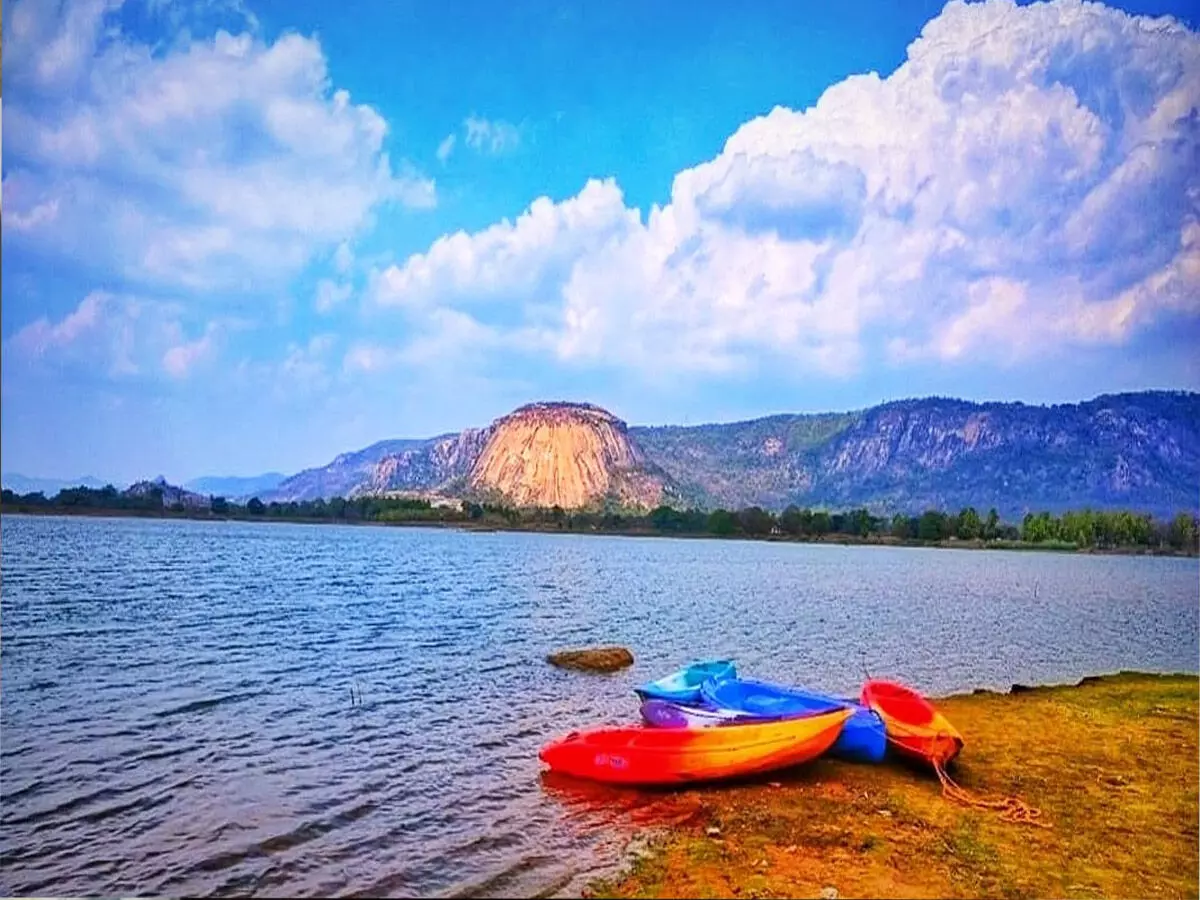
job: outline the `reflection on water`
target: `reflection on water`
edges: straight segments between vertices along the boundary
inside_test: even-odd
[[[542,774],[536,751],[549,738],[592,723],[636,721],[633,685],[699,656],[734,656],[742,672],[855,695],[864,672],[903,678],[934,694],[986,686],[1066,680],[1122,668],[1195,671],[1198,608],[1195,560],[966,552],[269,524],[7,517],[2,522],[3,617],[0,782],[0,891],[10,894],[144,894],[457,895],[570,894],[614,861],[629,827],[689,816],[695,794],[606,788]],[[543,662],[550,649],[601,642],[628,644],[639,661],[631,670],[600,677],[557,671]]]

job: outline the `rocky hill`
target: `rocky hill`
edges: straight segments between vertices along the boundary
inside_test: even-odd
[[[169,484],[162,475],[154,479],[137,482],[121,493],[128,498],[149,498],[157,495],[161,497],[161,502],[164,507],[179,505],[187,509],[209,509],[211,505],[211,497],[193,492],[181,487]]]
[[[607,411],[588,404],[538,403],[524,406],[493,423],[488,438],[468,475],[467,486],[471,491],[496,493],[519,506],[579,508],[610,500],[620,505],[654,507],[662,500],[667,480],[655,469],[649,466],[640,449],[629,439],[627,425]]]
[[[663,497],[668,478],[648,463],[630,440],[625,423],[598,407],[587,404],[535,403],[520,408],[484,427],[422,441],[384,441],[357,453],[339,455],[329,466],[307,470],[288,479],[262,498],[266,500],[306,500],[339,495],[349,497],[361,494],[434,493],[510,502],[516,505],[578,508],[610,501],[617,504],[655,506]]]
[[[1071,507],[1130,508],[1165,515],[1200,504],[1200,393],[1145,392],[1104,396],[1079,404],[1034,406],[1018,403],[977,403],[939,398],[904,400],[850,413],[774,416],[743,422],[695,426],[630,427],[603,410],[583,404],[533,404],[482,428],[420,441],[388,441],[338,458],[328,466],[296,474],[265,499],[310,499],[366,492],[435,491],[460,496],[498,493],[519,504],[575,506],[586,497],[650,506],[658,502],[732,508],[757,505],[779,510],[789,504],[842,508],[864,505],[878,512],[995,507],[1008,518],[1033,510],[1060,511]]]
[[[432,455],[431,451],[438,443],[457,440],[458,435],[444,435],[431,439],[405,439],[380,441],[362,450],[340,454],[326,466],[304,470],[284,480],[273,490],[263,492],[258,496],[265,501],[311,500],[338,496],[347,497],[369,490],[381,492],[391,488],[380,472],[397,465],[392,460],[405,460],[412,464],[412,476],[402,476],[398,481],[408,480],[415,486],[428,487],[437,482],[437,473],[433,464],[425,462]]]

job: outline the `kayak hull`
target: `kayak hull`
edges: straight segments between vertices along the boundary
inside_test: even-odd
[[[852,700],[833,697],[812,691],[746,679],[734,679],[718,683],[707,683],[701,688],[705,707],[729,714],[737,714],[763,720],[783,719],[816,714],[833,709],[848,709],[851,713],[830,752],[833,756],[856,762],[880,763],[886,755],[887,735],[883,719],[877,712]]]
[[[929,764],[945,766],[958,756],[965,744],[962,735],[929,701],[913,689],[895,682],[873,679],[864,684],[861,695],[861,702],[879,714],[884,723],[889,744],[902,756]]]
[[[713,660],[694,663],[668,676],[639,686],[634,689],[641,700],[655,699],[686,704],[699,702],[701,685],[708,681],[718,682],[736,677],[736,668],[733,660]]]
[[[797,719],[729,725],[716,728],[670,728],[614,727],[572,733],[543,747],[538,756],[551,770],[591,780],[617,784],[666,785],[715,780],[756,774],[806,763],[826,752],[834,743],[851,711],[838,709]]]

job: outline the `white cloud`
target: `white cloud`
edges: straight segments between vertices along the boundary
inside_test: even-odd
[[[18,0],[12,9],[5,50],[5,74],[10,86],[10,127],[4,167],[17,179],[34,202],[17,210],[23,224],[38,210],[57,210],[23,229],[22,239],[39,241],[39,248],[131,280],[192,289],[265,289],[296,273],[316,254],[339,245],[370,225],[374,211],[390,202],[421,209],[435,204],[434,183],[403,162],[394,164],[385,146],[389,126],[371,106],[352,103],[348,93],[331,86],[325,59],[317,40],[287,33],[269,44],[248,30],[237,35],[218,30],[210,40],[183,38],[165,49],[146,46],[112,29],[106,3],[69,0],[61,10],[35,0]],[[201,13],[246,18],[238,2],[211,2],[199,6]]]
[[[183,378],[198,364],[212,358],[222,335],[228,330],[242,326],[236,321],[209,321],[197,338],[188,336],[196,330],[187,326],[183,308],[178,304],[160,302],[95,290],[83,298],[76,308],[55,322],[45,315],[22,328],[5,341],[4,352],[13,361],[31,367],[74,368],[84,374],[113,378],[149,376],[161,371],[174,378]]]
[[[783,370],[851,374],[870,358],[1012,361],[1067,344],[1119,343],[1166,314],[1200,315],[1200,38],[1178,22],[1134,17],[1099,4],[1061,0],[1024,6],[995,0],[985,3],[950,2],[909,48],[907,60],[891,76],[857,75],[829,88],[814,106],[801,112],[781,107],[738,128],[717,158],[677,174],[669,202],[642,215],[626,208],[615,182],[591,182],[578,196],[556,203],[542,197],[519,220],[441,238],[426,251],[374,275],[371,298],[409,311],[472,307],[483,326],[553,335],[556,355],[567,361],[730,372],[766,362]],[[492,132],[480,123],[466,135],[471,146],[488,146]]]
[[[329,279],[323,279],[317,284],[315,307],[318,313],[329,313],[349,298],[352,290],[351,285],[346,283],[338,283]]]
[[[440,162],[445,163],[451,155],[455,147],[457,138],[455,134],[451,133],[444,138],[439,144],[436,151],[436,157]]]
[[[24,213],[16,211],[10,211],[6,226],[17,231],[30,231],[51,223],[58,217],[59,200],[55,198],[39,204]]]
[[[465,133],[464,139],[467,146],[481,153],[499,155],[513,151],[519,147],[521,140],[520,130],[513,124],[502,119],[491,120],[471,114],[462,122]]]
[[[103,292],[94,292],[85,297],[75,310],[56,323],[51,323],[48,318],[43,317],[20,330],[10,340],[11,346],[18,351],[33,357],[41,357],[55,349],[69,347],[81,337],[101,326],[105,314],[113,304],[113,296]]]
[[[317,390],[330,386],[331,377],[328,367],[328,358],[336,340],[332,334],[320,334],[313,337],[304,345],[293,343],[288,346],[285,358],[280,367],[280,371],[289,390]]]
[[[403,264],[374,273],[371,295],[379,305],[408,305],[451,300],[466,302],[491,298],[532,300],[553,298],[576,261],[611,240],[638,227],[637,213],[625,208],[620,190],[613,181],[590,181],[578,195],[558,204],[542,196],[513,222],[506,220],[473,235],[461,231],[438,239],[426,253],[413,255]]]
[[[180,379],[187,377],[198,364],[211,358],[215,351],[215,344],[218,328],[211,322],[201,337],[193,341],[182,340],[167,349],[162,356],[162,366],[165,372],[173,378]]]

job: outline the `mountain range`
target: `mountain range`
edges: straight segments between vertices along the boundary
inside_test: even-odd
[[[285,473],[270,472],[255,476],[204,476],[184,483],[183,487],[195,493],[232,498],[248,498],[260,493],[272,491],[288,477]]]
[[[50,498],[62,490],[73,487],[83,487],[98,489],[105,487],[107,482],[89,475],[73,479],[64,479],[33,477],[14,472],[4,472],[0,477],[0,486],[21,495],[40,493]],[[123,487],[123,485],[113,485],[117,487]]]
[[[879,514],[994,507],[1010,520],[1030,511],[1131,508],[1163,517],[1200,506],[1200,393],[1149,391],[1102,396],[1076,404],[977,403],[941,397],[901,400],[853,412],[775,415],[746,421],[688,426],[629,426],[607,410],[585,403],[546,402],[529,404],[482,427],[420,439],[387,439],[293,475],[199,478],[184,485],[193,494],[284,502],[375,495],[447,497],[545,507],[672,506],[781,509],[789,505],[843,509],[864,506]],[[68,483],[4,474],[4,485],[19,493],[41,490],[50,495]],[[69,483],[100,486],[96,478]]]
[[[1163,516],[1197,507],[1200,496],[1200,393],[1153,391],[1102,396],[1077,404],[978,403],[939,397],[895,401],[851,413],[785,414],[739,422],[690,426],[627,426],[610,413],[588,404],[540,403],[523,407],[485,427],[421,440],[383,441],[287,478],[261,499],[282,501],[400,492],[502,498],[528,505],[587,506],[611,502],[647,506],[662,502],[706,508],[759,506],[777,510],[789,505],[840,508],[864,506],[881,513],[994,506],[1008,518],[1033,510],[1131,508]]]

